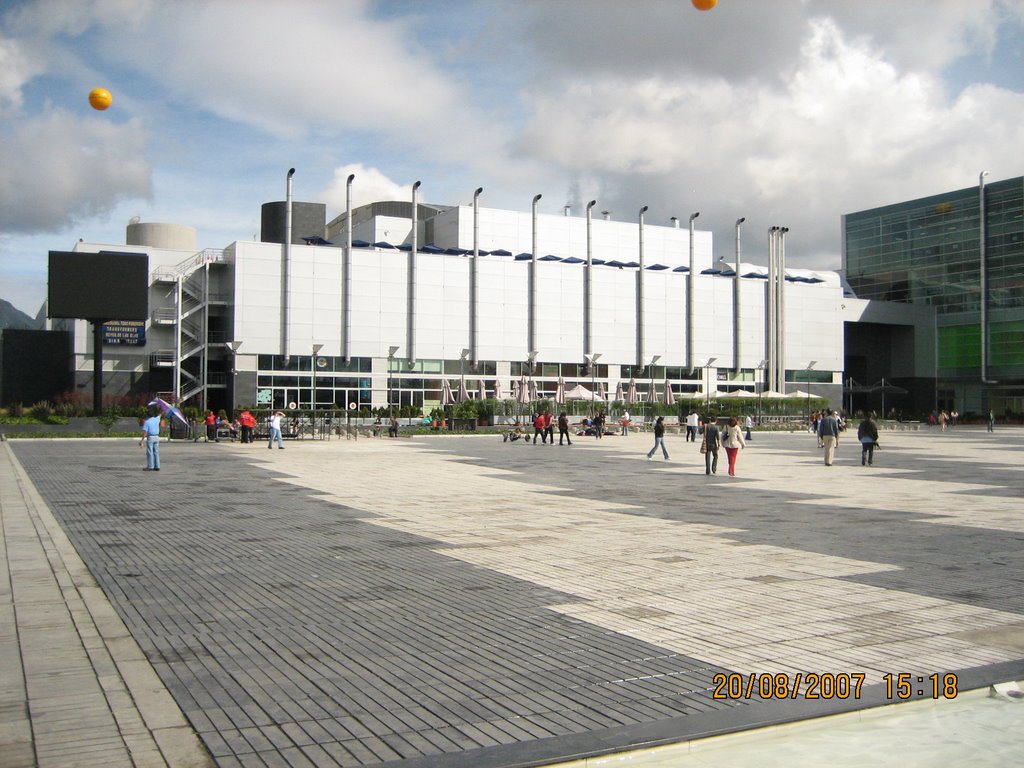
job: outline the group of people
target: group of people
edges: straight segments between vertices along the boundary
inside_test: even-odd
[[[542,444],[554,444],[554,428],[556,423],[559,431],[559,445],[572,445],[572,432],[567,413],[562,411],[557,418],[549,410],[534,414],[531,421],[533,428],[532,443],[536,444],[539,437]],[[590,436],[600,439],[615,432],[608,431],[607,418],[604,411],[599,411],[592,417],[583,417],[574,434],[579,437]],[[519,425],[503,433],[503,442],[515,442],[521,439],[530,440]],[[630,414],[626,410],[619,420],[623,436],[628,436],[631,423]]]
[[[703,425],[700,451],[705,456],[705,470],[707,475],[717,474],[720,447],[725,448],[728,460],[728,475],[736,476],[736,468],[739,452],[746,447],[746,439],[738,417],[731,415],[725,428],[719,428],[717,416],[711,415]],[[646,457],[651,459],[660,446],[665,461],[670,458],[664,442],[665,427],[663,417],[658,416],[654,426],[654,445]],[[687,429],[686,436],[687,442],[696,442],[697,435],[701,428],[700,420],[694,412],[687,417]],[[746,431],[749,438],[749,424]],[[695,423],[691,425],[691,416]]]
[[[845,428],[842,416],[833,409],[828,409],[817,416],[816,433],[818,440],[819,447],[824,449],[824,462],[826,466],[833,466],[835,451],[839,443],[840,434]],[[874,451],[879,445],[879,434],[874,412],[869,412],[858,426],[857,437],[861,445],[861,465],[873,465]]]
[[[233,420],[223,416],[219,416],[210,410],[203,419],[205,426],[205,442],[219,442],[222,432],[227,431],[228,436],[232,441],[238,438],[243,444],[254,443],[254,430],[257,424],[255,416],[248,410],[241,411]],[[200,431],[197,424],[192,426],[193,432],[193,441],[199,441]]]
[[[561,412],[556,420],[550,410],[534,414],[532,422],[534,429],[532,444],[536,444],[538,436],[543,444],[554,445],[554,427],[556,423],[559,431],[559,445],[572,445],[568,416],[565,412]],[[528,439],[520,426],[516,425],[512,430],[503,434],[503,442],[514,442],[524,438]]]

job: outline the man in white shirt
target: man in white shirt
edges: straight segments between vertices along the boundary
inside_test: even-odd
[[[691,411],[686,418],[686,442],[696,442],[696,438],[698,433],[699,423],[699,417],[697,413],[691,410]]]
[[[268,449],[272,449],[276,438],[279,450],[284,448],[282,439],[281,426],[281,422],[284,415],[281,411],[276,411],[270,419],[270,423]]]

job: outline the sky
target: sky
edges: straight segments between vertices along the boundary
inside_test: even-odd
[[[687,0],[72,0],[5,0],[0,6],[0,296],[34,316],[45,298],[47,251],[71,249],[77,240],[121,244],[130,218],[195,226],[198,248],[222,248],[236,240],[259,239],[261,204],[284,199],[287,169],[295,167],[294,199],[326,203],[328,221],[345,210],[345,178],[354,172],[354,206],[381,199],[411,200],[411,184],[421,180],[420,201],[444,205],[471,204],[474,189],[484,187],[480,205],[526,211],[537,193],[540,213],[583,215],[589,199],[614,220],[634,221],[645,204],[649,226],[701,212],[695,225],[714,234],[715,256],[733,257],[735,221],[743,216],[743,260],[766,264],[768,227],[787,226],[787,263],[798,268],[840,269],[841,214],[975,185],[983,169],[991,181],[1024,175],[1024,0],[720,0],[711,11],[698,11]],[[106,112],[90,109],[87,95],[94,86],[108,88],[114,103]]]

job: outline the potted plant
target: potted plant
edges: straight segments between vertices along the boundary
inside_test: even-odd
[[[477,401],[477,414],[479,426],[489,426],[494,422],[495,414],[499,402],[492,398],[488,398],[483,400]]]

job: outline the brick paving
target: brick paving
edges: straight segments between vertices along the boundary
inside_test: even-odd
[[[572,447],[507,444],[492,436],[289,443],[286,452],[233,444],[165,443],[161,473],[143,472],[143,454],[133,441],[20,441],[7,443],[163,685],[218,766],[290,765],[526,766],[725,732],[887,702],[883,673],[959,673],[962,688],[1024,677],[1024,515],[1024,430],[1006,430],[995,436],[963,427],[954,432],[886,433],[874,467],[861,468],[858,447],[844,440],[834,467],[825,467],[809,435],[759,434],[740,458],[739,477],[705,476],[697,447],[670,436],[671,461],[645,460],[650,437],[578,439]],[[857,699],[713,698],[715,674],[864,673],[865,685]]]

